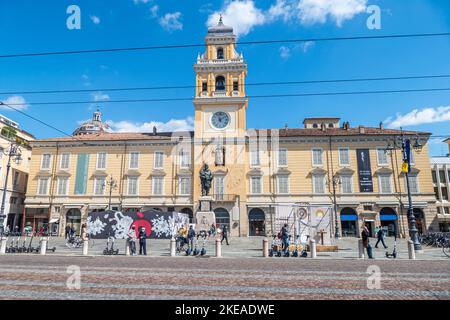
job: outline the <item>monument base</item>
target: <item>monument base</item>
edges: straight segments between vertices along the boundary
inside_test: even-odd
[[[197,230],[195,230],[197,234],[201,231],[206,231],[206,232],[210,230],[212,224],[216,225],[215,224],[215,213],[211,211],[200,211],[196,213],[196,219],[197,223],[195,229]]]

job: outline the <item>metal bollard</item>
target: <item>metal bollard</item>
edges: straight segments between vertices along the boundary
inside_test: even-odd
[[[216,239],[216,257],[218,258],[222,257],[221,246],[221,241],[220,239]]]
[[[316,241],[313,239],[311,239],[310,242],[311,258],[316,258],[317,256],[317,252]]]
[[[40,248],[40,253],[41,255],[45,255],[46,253],[48,239],[47,237],[43,237],[41,241]]]
[[[0,254],[6,254],[7,240],[7,238],[5,237],[1,237],[0,240]]]
[[[173,238],[171,238],[170,243],[170,256],[172,257],[176,256],[176,240]]]
[[[125,254],[126,256],[130,256],[130,244],[128,240],[126,240]]]
[[[408,251],[409,259],[414,260],[415,260],[416,257],[415,254],[414,244],[412,240],[408,240]]]
[[[83,250],[82,255],[86,256],[87,254],[88,256],[89,241],[87,240],[83,240]]]
[[[268,247],[268,240],[269,239],[265,238],[263,240],[263,257],[267,257],[269,256]]]
[[[363,240],[359,239],[358,242],[358,248],[359,256],[358,254],[359,259],[363,259],[365,258],[364,249]]]

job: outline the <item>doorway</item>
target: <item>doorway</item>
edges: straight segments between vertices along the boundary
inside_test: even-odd
[[[249,235],[252,236],[265,236],[265,214],[263,210],[259,208],[254,208],[250,210],[249,215]]]
[[[365,219],[364,224],[367,228],[369,232],[369,237],[374,237],[375,221],[373,220],[366,220]]]

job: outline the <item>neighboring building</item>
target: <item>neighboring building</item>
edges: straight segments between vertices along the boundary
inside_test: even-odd
[[[2,115],[0,115],[0,188],[0,204],[3,196],[8,160],[8,155],[5,155],[9,150],[11,143],[19,145],[22,160],[18,163],[11,160],[11,167],[9,173],[5,202],[5,212],[6,217],[4,221],[4,227],[8,226],[13,231],[17,226],[20,231],[23,226],[22,221],[24,213],[24,204],[31,157],[31,151],[30,142],[34,140],[34,136],[27,132],[19,128],[19,124],[9,119]]]
[[[194,66],[197,87],[194,100],[195,122],[194,132],[174,133],[111,133],[101,130],[93,134],[77,135],[72,138],[41,139],[33,142],[33,151],[27,199],[26,219],[35,226],[50,221],[58,221],[62,229],[68,223],[78,227],[90,211],[106,209],[109,201],[109,177],[116,179],[118,187],[111,192],[112,208],[132,211],[151,209],[185,212],[192,216],[198,210],[201,193],[199,171],[204,162],[210,166],[214,177],[211,193],[214,199],[213,208],[217,224],[229,224],[232,236],[258,235],[276,233],[280,226],[275,219],[282,206],[288,207],[298,205],[332,207],[332,177],[338,178],[337,192],[338,218],[345,235],[359,235],[361,226],[366,223],[372,231],[380,224],[405,235],[409,233],[406,219],[407,197],[405,191],[405,178],[401,171],[402,160],[401,151],[385,152],[387,145],[400,136],[401,131],[382,128],[352,127],[347,121],[341,125],[339,118],[315,118],[305,119],[303,128],[252,130],[246,128],[246,114],[248,102],[245,91],[246,64],[242,55],[236,52],[236,38],[231,27],[225,26],[221,20],[217,26],[209,29],[206,38],[206,52],[199,56]],[[405,131],[404,136],[419,141],[423,148],[414,152],[411,185],[414,206],[420,232],[437,229],[435,200],[431,178],[428,145],[429,133]],[[97,113],[94,117],[102,128],[101,116]],[[281,107],[274,104],[274,110]]]
[[[449,154],[445,157],[431,157],[432,180],[435,194],[437,201],[436,205],[437,207],[437,218],[439,226],[439,231],[446,232],[450,232],[450,138],[445,141],[449,143]]]

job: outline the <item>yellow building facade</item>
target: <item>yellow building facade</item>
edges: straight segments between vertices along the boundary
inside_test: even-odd
[[[61,235],[66,225],[79,226],[91,211],[104,209],[143,211],[147,209],[183,212],[191,216],[194,223],[201,196],[200,169],[206,163],[212,171],[213,181],[210,191],[217,225],[229,224],[232,236],[276,235],[283,220],[291,225],[290,217],[282,217],[282,208],[319,207],[328,208],[331,219],[329,233],[334,234],[335,218],[343,236],[358,236],[362,225],[367,224],[372,232],[381,225],[391,233],[408,234],[406,215],[407,202],[405,174],[401,172],[403,159],[401,149],[387,150],[388,145],[403,135],[419,146],[414,150],[410,179],[416,218],[421,232],[436,229],[436,209],[427,144],[430,133],[392,130],[382,127],[372,128],[361,126],[353,127],[337,118],[306,118],[302,128],[261,129],[255,130],[246,127],[246,113],[249,103],[245,90],[247,67],[242,55],[236,51],[236,38],[231,27],[226,26],[220,21],[218,25],[209,29],[206,38],[206,49],[194,65],[196,89],[193,101],[195,125],[192,132],[184,132],[112,133],[102,124],[100,112],[95,113],[92,121],[77,130],[74,137],[34,140],[26,204],[26,219],[35,226],[48,222],[57,225]]]

